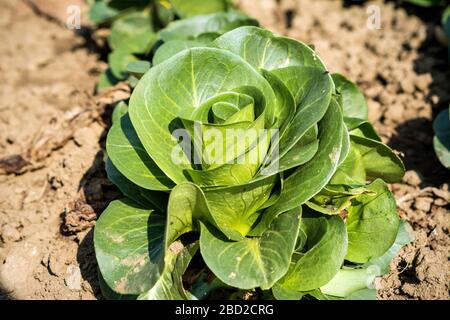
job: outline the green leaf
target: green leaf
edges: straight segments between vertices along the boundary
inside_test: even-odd
[[[370,267],[366,268],[344,268],[339,271],[332,280],[325,285],[320,288],[321,292],[326,295],[343,298],[348,297],[355,293],[365,289],[371,289],[375,291],[373,288],[375,278],[379,275],[377,268]],[[352,296],[355,298],[355,295]]]
[[[209,188],[204,191],[206,199],[212,215],[219,229],[230,239],[237,240],[248,234],[261,213],[257,211],[268,200],[272,190],[279,176],[274,175],[246,184],[227,187]]]
[[[202,47],[207,46],[203,42],[187,40],[172,40],[167,42],[166,42],[158,48],[153,58],[153,65],[157,65],[161,63],[175,55],[180,52],[186,49],[197,47]]]
[[[269,208],[267,212],[263,215],[262,220],[251,234],[257,234],[265,230],[272,220],[280,213],[291,209],[304,203],[318,193],[329,182],[336,170],[341,150],[343,128],[342,111],[336,101],[332,100],[324,117],[319,124],[319,150],[309,162],[295,170],[289,177],[285,179],[283,188],[280,196],[276,204]]]
[[[164,255],[163,242],[165,218],[153,210],[145,209],[128,199],[113,201],[102,214],[96,224],[94,231],[94,243],[97,261],[102,275],[109,287],[117,293],[130,295],[139,294],[148,290],[157,282],[162,272]]]
[[[152,64],[148,61],[141,60],[137,61],[133,61],[129,63],[128,64],[126,70],[128,73],[134,76],[139,79],[150,69],[151,65]]]
[[[372,258],[381,256],[391,247],[395,240],[399,226],[399,221],[395,199],[384,181],[377,179],[366,188],[376,194],[362,194],[353,200],[353,205],[347,209],[348,214],[346,222],[349,242],[346,259],[353,262],[360,263],[364,263],[368,261]]]
[[[338,100],[340,101],[342,106],[343,106],[344,116],[353,118],[366,119],[368,118],[368,107],[364,96],[357,86],[352,82],[340,74],[335,73],[332,76],[334,82],[339,96]]]
[[[182,278],[191,260],[198,249],[198,244],[196,243],[190,245],[184,248],[182,242],[175,242],[168,250],[166,254],[164,271],[156,283],[148,292],[141,294],[138,298],[138,300],[192,300],[194,297],[184,289]]]
[[[362,119],[354,118],[344,117],[344,121],[351,135],[356,136],[363,137],[382,142],[381,138],[379,136],[375,130],[372,124],[366,120]]]
[[[434,147],[436,153],[438,158],[442,164],[444,166],[448,169],[450,169],[450,119],[449,108],[440,112],[434,121],[433,128],[436,134],[433,141]]]
[[[98,270],[98,275],[99,285],[103,298],[107,299],[108,300],[136,300],[138,296],[136,295],[123,295],[118,293],[111,289],[105,281],[102,275],[101,274],[100,270]]]
[[[138,186],[126,178],[113,164],[108,157],[106,160],[106,170],[108,179],[114,183],[124,195],[131,199],[135,202],[143,207],[150,208],[155,208],[162,212],[166,211],[167,203],[167,199],[166,195],[160,192],[151,191]]]
[[[182,18],[208,14],[218,12],[222,12],[226,11],[229,7],[228,0],[211,0],[199,2],[198,0],[169,0],[173,6],[178,16]]]
[[[450,38],[450,4],[445,10],[442,16],[442,23],[444,30],[444,31],[448,38]]]
[[[199,230],[198,225],[198,221],[202,219],[206,222],[214,223],[210,215],[210,212],[203,193],[202,190],[195,185],[190,183],[183,183],[174,187],[170,194],[167,211],[167,222],[165,236],[165,246],[166,251],[170,245],[183,234],[190,232],[194,230]]]
[[[307,45],[292,39],[278,36],[267,30],[251,26],[247,26],[230,31],[218,38],[213,42],[213,46],[230,51],[242,57],[255,68],[271,71],[275,69],[279,69],[292,66],[309,66],[316,67],[324,71],[326,71],[323,63],[313,50]]]
[[[119,122],[123,115],[124,116],[128,111],[128,104],[124,101],[119,101],[114,107],[112,115],[112,123],[114,124]]]
[[[379,271],[379,275],[383,275],[390,272],[390,264],[392,260],[399,252],[402,247],[407,244],[415,240],[414,232],[411,227],[406,221],[400,220],[399,228],[397,234],[394,244],[390,247],[388,251],[381,256],[372,258],[363,266],[367,267],[372,266],[377,266]]]
[[[136,61],[139,61],[137,57],[125,51],[119,50],[115,50],[108,55],[108,60],[109,66],[114,77],[118,79],[122,79],[126,78],[127,74],[127,67],[129,63]]]
[[[152,159],[147,154],[135,132],[128,115],[128,114],[121,117],[120,121],[113,124],[107,136],[106,147],[107,152],[112,162],[119,171],[128,179],[142,188],[153,190],[169,190],[173,187],[173,183],[158,167]]]
[[[401,181],[405,172],[405,169],[404,165],[398,156],[387,146],[381,142],[371,139],[354,135],[350,135],[352,146],[358,150],[362,156],[362,159],[366,173],[366,177],[370,181],[380,178],[389,183],[393,183]]]
[[[107,70],[100,74],[99,79],[97,85],[97,89],[100,90],[109,88],[113,86],[119,82],[120,80],[116,78],[113,74],[110,67]]]
[[[357,186],[366,184],[366,174],[362,156],[356,147],[351,147],[349,152],[346,158],[343,163],[339,165],[335,173],[330,181],[330,185],[350,185]]]
[[[284,275],[288,268],[299,230],[300,208],[282,214],[274,220],[270,227],[261,237],[253,238],[245,238],[240,241],[230,241],[217,232],[213,227],[201,224],[200,245],[201,253],[207,265],[218,278],[225,283],[232,286],[243,289],[249,289],[260,287],[264,290],[269,288],[280,278]]]
[[[160,35],[161,39],[165,42],[173,40],[195,40],[203,34],[208,34],[208,39],[211,34],[216,36],[241,26],[252,25],[258,25],[257,21],[243,14],[236,12],[228,12],[226,13],[217,13],[206,15],[201,15],[190,18],[178,20],[171,23],[163,30],[161,31]],[[199,40],[200,42],[204,42],[204,38]]]
[[[274,70],[273,72],[287,87],[294,98],[296,106],[296,112],[292,120],[289,124],[285,132],[280,136],[279,149],[280,158],[282,157],[292,149],[304,135],[310,129],[323,117],[331,101],[332,86],[332,82],[329,76],[320,69],[315,67],[293,66]]]
[[[276,286],[280,286],[283,288],[294,291],[309,291],[320,287],[326,284],[336,275],[343,264],[347,249],[347,235],[344,222],[339,216],[318,216],[314,214],[306,214],[301,221],[306,226],[307,240],[305,248],[300,252],[295,253],[287,274],[277,282]]]
[[[151,17],[148,11],[139,10],[126,13],[112,23],[111,33],[108,38],[108,42],[113,50],[119,50],[125,53],[143,54],[148,52],[157,40],[157,36],[153,29]]]
[[[267,81],[239,57],[228,52],[213,48],[191,48],[150,69],[139,82],[130,99],[129,111],[131,120],[136,131],[147,152],[161,170],[177,184],[189,181],[184,173],[186,169],[192,169],[192,159],[186,156],[185,151],[174,136],[178,129],[185,129],[179,118],[179,114],[199,107],[210,99],[222,93],[229,92],[243,86],[256,88],[264,97],[267,104],[265,109],[272,110],[276,101],[274,93]],[[190,145],[191,141],[186,141]]]
[[[416,5],[422,6],[426,7],[437,6],[445,5],[447,0],[405,0]]]
[[[88,14],[91,21],[96,24],[100,24],[101,23],[109,20],[113,18],[119,14],[119,10],[116,9],[109,6],[108,5],[105,1],[97,1],[91,6]]]

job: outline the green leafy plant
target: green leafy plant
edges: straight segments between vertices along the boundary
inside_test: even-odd
[[[188,30],[189,35],[176,31],[187,21],[180,20],[160,35],[169,37],[165,51],[155,55],[156,62],[138,81],[128,104],[120,103],[113,115],[113,125],[108,134],[106,167],[109,179],[122,191],[126,198],[112,202],[97,221],[94,234],[95,250],[105,292],[111,297],[137,297],[141,299],[185,299],[208,298],[211,291],[224,290],[227,298],[238,297],[247,290],[252,290],[261,298],[298,299],[307,296],[319,299],[374,298],[373,278],[389,271],[389,263],[400,247],[412,239],[407,225],[398,219],[395,200],[386,183],[401,181],[405,168],[396,154],[383,143],[367,119],[367,107],[364,97],[355,84],[339,74],[330,75],[322,61],[309,46],[256,27],[240,27],[193,46],[182,42],[197,32],[195,28]],[[207,32],[227,31],[219,27]]]
[[[416,5],[427,7],[438,6],[443,6],[447,4],[448,4],[448,0],[405,0],[408,2],[412,3]]]
[[[201,43],[206,43],[206,38],[201,35],[207,32],[210,40],[213,33],[217,36],[224,32],[241,25],[257,25],[256,21],[235,11],[227,0],[211,0],[207,1],[191,0],[99,0],[91,2],[89,14],[90,20],[99,25],[110,27],[110,33],[108,37],[108,43],[111,50],[108,56],[108,62],[109,68],[100,76],[99,89],[111,86],[121,80],[127,79],[131,72],[127,69],[129,64],[141,60],[151,61],[154,52],[161,43],[173,38],[172,34],[183,32],[183,40],[195,40],[199,37],[203,38]],[[170,23],[181,18],[186,18],[185,23],[171,25]],[[160,32],[164,29],[169,26],[168,30],[160,36]],[[135,83],[136,79],[132,76],[131,83]]]
[[[434,121],[433,126],[435,132],[435,136],[433,142],[434,147],[436,154],[442,165],[449,169],[450,169],[450,120],[449,109],[445,109],[439,113]]]

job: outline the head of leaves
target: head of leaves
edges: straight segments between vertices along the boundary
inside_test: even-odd
[[[207,297],[207,293],[196,294],[198,288],[224,288],[237,291],[259,288],[272,297],[287,299],[309,295],[319,298],[344,298],[352,295],[371,296],[374,291],[363,292],[374,278],[372,265],[376,265],[376,276],[386,272],[386,266],[399,246],[396,240],[403,231],[397,214],[395,201],[385,182],[400,181],[404,172],[403,164],[394,152],[383,143],[367,119],[367,108],[363,95],[354,84],[339,74],[330,75],[321,60],[309,46],[256,27],[240,27],[215,38],[211,43],[185,49],[178,47],[175,53],[163,57],[141,77],[128,104],[122,104],[116,108],[106,144],[108,178],[124,193],[125,199],[113,201],[102,214],[95,228],[95,251],[104,283],[114,292],[127,296],[139,295],[143,299],[179,299]],[[238,129],[245,133],[257,129],[276,130],[279,139],[236,139],[234,145],[239,152],[232,152],[225,142],[221,149],[228,158],[226,162],[216,161],[214,154],[201,153],[196,164],[183,147],[183,140],[174,134],[183,128],[191,137],[196,150],[208,150],[210,133]],[[199,276],[187,287],[183,286],[182,278],[186,271]],[[246,161],[254,152],[263,152],[257,161]],[[204,285],[203,278],[214,279],[215,285]],[[355,283],[344,288],[342,284],[351,277]],[[200,141],[195,140],[194,130],[200,133]],[[195,253],[198,259],[190,262]],[[179,161],[172,161],[175,153]]]

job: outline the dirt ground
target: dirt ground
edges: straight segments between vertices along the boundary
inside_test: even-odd
[[[45,8],[39,13],[25,1],[0,0],[0,159],[8,159],[6,164],[20,169],[20,174],[0,173],[0,299],[90,299],[101,298],[92,243],[92,228],[97,217],[110,200],[119,195],[105,177],[102,148],[108,124],[109,108],[95,109],[98,105],[94,92],[96,78],[104,65],[87,29],[75,33],[60,24],[50,8]],[[241,8],[260,20],[265,27],[315,45],[316,49],[331,71],[343,73],[359,84],[369,101],[370,116],[385,141],[402,155],[408,170],[403,182],[392,186],[399,206],[399,214],[412,224],[417,240],[404,248],[392,263],[392,272],[377,283],[379,299],[449,299],[450,267],[449,257],[450,195],[449,189],[450,175],[438,162],[432,148],[432,119],[450,100],[450,79],[447,50],[436,41],[434,21],[437,11],[397,7],[394,2],[371,1],[363,5],[351,5],[338,0],[239,0]],[[381,29],[367,29],[367,7],[370,3],[378,5],[381,13]],[[61,133],[63,138],[55,138],[55,133]],[[29,157],[9,157],[22,154]],[[82,112],[96,109],[95,113]]]

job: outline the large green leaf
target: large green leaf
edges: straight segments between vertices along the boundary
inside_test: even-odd
[[[153,210],[145,209],[128,199],[113,201],[102,214],[96,224],[94,231],[94,243],[97,261],[102,275],[105,281],[111,289],[120,294],[139,294],[148,290],[157,282],[162,272],[164,256],[163,243],[165,218]]]
[[[112,25],[111,32],[108,38],[108,42],[113,50],[118,50],[129,53],[147,53],[151,48],[157,39],[157,36],[153,29],[151,15],[148,10],[138,10],[129,12],[116,19]]]
[[[249,289],[259,287],[263,289],[268,289],[279,279],[284,275],[288,268],[299,230],[300,208],[282,214],[272,222],[271,226],[261,237],[245,238],[240,241],[229,241],[215,229],[213,227],[201,224],[200,247],[201,253],[207,265],[220,280],[229,285],[243,289]]]
[[[196,243],[190,245],[185,248],[181,242],[175,242],[166,252],[165,264],[164,271],[154,286],[149,291],[142,294],[138,297],[138,300],[190,300],[194,298],[191,294],[184,289],[182,278],[192,258],[198,249],[198,244]]]
[[[402,247],[407,244],[411,242],[415,239],[414,233],[410,225],[405,221],[401,219],[399,226],[397,234],[395,241],[391,247],[382,256],[376,257],[371,258],[364,266],[366,267],[375,266],[378,268],[379,275],[383,275],[390,272],[390,264],[392,260],[399,252]]]
[[[312,213],[304,215],[302,222],[305,226],[307,237],[306,245],[301,252],[294,253],[292,262],[286,275],[278,281],[276,285],[288,290],[295,291],[309,291],[320,287],[327,283],[337,274],[343,263],[347,250],[347,235],[344,222],[339,216],[317,216],[317,214]]]
[[[179,114],[199,107],[208,100],[221,93],[229,92],[236,88],[244,86],[257,88],[263,95],[267,102],[266,109],[273,110],[276,99],[273,91],[266,80],[239,57],[226,51],[212,48],[192,48],[181,53],[150,69],[139,82],[130,99],[129,113],[134,127],[147,152],[161,170],[177,184],[188,181],[184,171],[192,168],[191,162],[178,142],[172,135],[177,133],[176,129],[183,129],[183,125],[179,119]],[[179,156],[175,162],[173,155]]]
[[[450,119],[449,108],[440,112],[433,123],[433,127],[436,135],[435,135],[433,143],[434,143],[434,148],[438,157],[440,161],[446,168],[450,169]]]
[[[214,38],[224,33],[240,26],[253,25],[253,26],[258,25],[257,21],[243,14],[236,12],[228,12],[226,13],[217,13],[213,14],[196,16],[191,18],[175,21],[169,24],[160,34],[162,40],[166,42],[172,40],[193,40],[205,34],[214,35]],[[202,42],[205,39],[197,39]]]
[[[351,297],[351,295],[364,289],[369,290],[376,292],[373,286],[375,278],[379,275],[377,269],[369,267],[367,268],[344,268],[339,271],[328,283],[320,288],[321,293],[329,296],[342,298]],[[356,299],[355,294],[352,299]]]
[[[353,262],[362,263],[366,262],[372,258],[381,256],[391,247],[395,240],[399,226],[399,218],[397,212],[396,202],[388,187],[384,181],[377,179],[366,187],[374,194],[362,194],[353,200],[353,205],[347,209],[348,215],[346,221],[349,243],[346,259]]]
[[[186,49],[197,47],[207,46],[203,43],[198,41],[186,40],[172,40],[167,42],[160,46],[153,57],[153,65],[159,64],[170,58],[176,54]]]
[[[229,7],[229,0],[209,0],[205,1],[191,0],[169,0],[178,15],[183,18],[188,17],[201,15],[218,12],[222,12],[226,11]]]
[[[379,178],[389,183],[393,183],[401,181],[405,172],[405,169],[404,165],[398,156],[387,146],[381,142],[371,139],[350,134],[350,136],[353,148],[354,147],[360,152],[366,173],[366,176],[369,181]]]
[[[106,150],[114,166],[128,179],[142,188],[153,190],[169,190],[174,184],[158,167],[153,160],[149,156],[138,138],[131,122],[128,113],[120,118],[120,121],[113,124],[108,134],[106,144]]]
[[[339,95],[338,99],[343,107],[344,115],[346,117],[356,118],[363,119],[367,119],[368,115],[368,107],[364,96],[357,86],[342,75],[337,73],[332,75],[332,77]]]
[[[116,168],[108,157],[106,160],[106,170],[109,181],[110,180],[115,184],[124,195],[143,207],[151,208],[155,208],[162,212],[166,211],[167,201],[167,196],[161,192],[157,192],[140,187],[129,180]]]
[[[325,73],[325,68],[323,63],[313,50],[308,46],[298,41],[289,38],[278,36],[267,30],[255,27],[249,26],[238,28],[225,34],[218,38],[213,42],[213,46],[228,50],[241,56],[255,68],[269,70],[279,69],[292,66],[311,66],[321,68]]]

